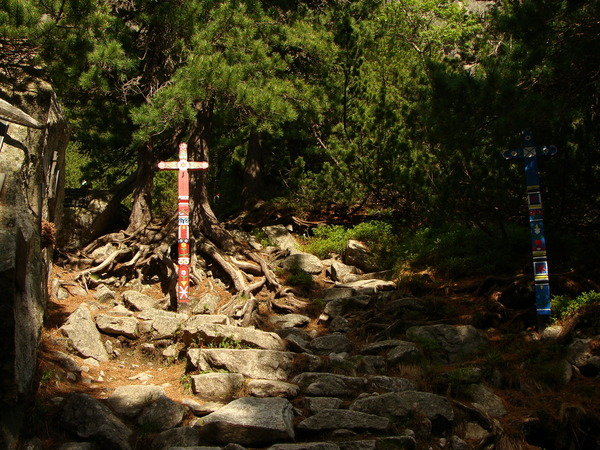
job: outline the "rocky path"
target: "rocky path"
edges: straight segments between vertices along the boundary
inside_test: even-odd
[[[40,396],[47,412],[46,426],[60,431],[32,438],[28,448],[93,449],[254,449],[310,449],[533,448],[505,430],[507,410],[480,362],[494,334],[464,323],[448,323],[448,312],[431,298],[411,296],[396,289],[395,283],[373,274],[357,274],[357,269],[337,261],[319,261],[311,255],[292,252],[293,264],[313,273],[327,273],[327,287],[312,301],[290,298],[288,311],[281,302],[262,318],[263,329],[240,326],[233,317],[217,312],[222,299],[215,283],[197,289],[192,315],[169,312],[152,285],[115,288],[101,283],[89,293],[56,277],[53,328],[47,333]],[[443,376],[446,392],[441,392],[437,383]],[[292,264],[281,259],[277,264]],[[73,308],[58,308],[69,303]]]

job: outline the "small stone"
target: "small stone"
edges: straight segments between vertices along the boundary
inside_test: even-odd
[[[89,357],[91,358],[86,358],[83,362],[88,365],[94,367],[99,367],[100,365],[100,364],[96,359]]]
[[[148,381],[153,378],[153,376],[147,373],[145,373],[143,372],[128,378],[128,380],[136,380],[144,382]]]

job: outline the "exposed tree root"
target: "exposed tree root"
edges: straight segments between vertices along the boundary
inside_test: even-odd
[[[86,289],[96,283],[95,278],[106,279],[112,277],[119,279],[121,285],[138,278],[142,282],[156,275],[160,278],[163,292],[170,295],[172,305],[176,307],[177,258],[176,254],[177,234],[175,219],[171,219],[161,224],[152,224],[133,233],[123,231],[106,235],[97,239],[75,254],[64,255],[68,264],[81,269],[76,278]],[[190,268],[190,278],[193,286],[201,282],[203,275],[198,269],[200,255],[209,264],[213,264],[218,268],[217,272],[224,275],[224,282],[229,286],[233,295],[240,294],[249,299],[243,307],[229,307],[228,314],[245,323],[250,322],[257,303],[252,295],[267,286],[276,295],[280,292],[281,286],[276,276],[269,266],[264,256],[251,249],[244,243],[235,240],[226,230],[221,230],[228,235],[226,243],[215,242],[204,236],[191,241],[192,254]],[[235,243],[233,252],[231,241]],[[226,247],[229,251],[221,250]]]

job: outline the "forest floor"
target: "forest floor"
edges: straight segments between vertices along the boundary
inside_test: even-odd
[[[539,347],[537,334],[532,329],[531,314],[517,314],[505,320],[488,334],[491,338],[490,349],[481,361],[475,362],[485,370],[501,371],[506,387],[498,392],[510,413],[502,421],[503,428],[508,432],[520,433],[530,419],[533,427],[538,426],[539,418],[544,417],[549,422],[542,427],[571,427],[566,433],[588,433],[584,428],[600,424],[600,391],[597,378],[584,377],[577,373],[567,385],[552,385],[553,373],[535,373],[540,370],[552,372],[558,369],[551,359],[556,358],[556,352]],[[41,341],[38,368],[38,393],[29,418],[39,430],[41,423],[45,429],[42,438],[45,448],[54,448],[59,443],[67,441],[68,437],[55,422],[57,416],[50,411],[56,408],[56,400],[74,392],[86,393],[98,399],[106,399],[118,386],[145,383],[162,386],[167,396],[177,401],[194,396],[186,379],[186,359],[174,359],[165,364],[164,358],[144,351],[143,341],[112,338],[121,350],[119,356],[97,366],[85,363],[86,369],[78,380],[69,379],[57,360],[56,352],[68,353],[69,349],[60,330],[68,317],[81,303],[96,301],[91,292],[85,295],[70,295],[65,299],[51,298],[48,305]],[[475,295],[473,286],[481,286],[487,279],[483,277],[464,280],[436,280],[436,290],[425,294],[436,298],[447,306],[453,323],[462,324],[474,323],[488,313],[490,302],[480,295]],[[435,374],[427,372],[424,387],[442,394],[460,397],[460,386],[444,375],[450,368],[436,367]],[[75,293],[77,270],[55,265],[51,279],[58,278]],[[157,299],[164,298],[158,283],[149,287],[143,292]],[[211,283],[210,290],[221,289],[220,300],[224,303],[232,296],[226,290]],[[598,321],[594,320],[590,328],[577,334],[585,338],[597,329]],[[193,286],[191,294],[198,296],[209,289],[208,285]],[[326,285],[320,279],[312,296],[318,299],[318,290]],[[318,312],[308,328],[319,329]],[[356,341],[367,337],[355,333],[350,337]],[[264,314],[270,314],[268,310],[260,311]]]

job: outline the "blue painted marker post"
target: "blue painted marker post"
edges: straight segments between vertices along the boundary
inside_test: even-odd
[[[543,327],[551,312],[550,299],[549,276],[543,220],[543,215],[537,159],[538,156],[551,156],[557,153],[557,148],[553,146],[535,146],[531,132],[526,130],[523,134],[523,148],[515,150],[510,150],[503,152],[503,156],[508,159],[522,159],[524,163],[529,211],[529,217],[531,229],[531,237],[536,300],[536,307],[539,325]]]

